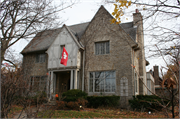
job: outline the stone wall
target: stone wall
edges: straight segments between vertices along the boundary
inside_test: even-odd
[[[133,77],[132,75],[133,69],[131,65],[132,63],[132,56],[131,58],[132,52],[132,41],[130,38],[119,25],[115,24],[110,24],[110,20],[113,19],[107,11],[100,8],[100,9],[93,19],[86,31],[81,41],[85,47],[85,60],[86,58],[85,65],[85,91],[90,95],[120,95],[121,97],[121,106],[125,108],[128,104],[128,100],[131,99],[134,94],[133,88],[134,84]],[[88,92],[89,72],[94,71],[108,71],[113,69],[116,73],[116,92],[114,93],[99,93]],[[110,52],[109,54],[99,55],[95,55],[95,42],[99,42],[102,41],[109,41],[110,47]],[[128,85],[126,89],[128,93],[126,94],[128,95],[121,95],[121,85],[122,87],[121,81],[124,76],[128,81],[127,85]]]
[[[37,53],[31,53],[27,54],[23,54],[23,67],[25,78],[33,76],[46,76],[47,74],[47,60],[48,62],[47,58],[47,54],[46,53],[46,58],[45,62],[41,63],[36,63],[36,57]]]

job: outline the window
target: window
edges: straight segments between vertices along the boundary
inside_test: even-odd
[[[65,45],[60,45],[61,51],[60,52],[62,55],[63,47],[65,47]]]
[[[37,54],[36,57],[36,63],[41,63],[45,62],[45,58],[47,58],[45,56],[47,55],[43,54]]]
[[[151,80],[147,80],[147,85],[148,89],[149,89],[147,93],[147,95],[152,95],[152,94],[149,90],[151,90]]]
[[[138,89],[137,78],[137,74],[135,72],[135,80],[134,78],[135,82],[135,93],[138,93]]]
[[[65,48],[65,45],[60,45],[60,58],[61,60],[63,49],[64,46]]]
[[[32,76],[31,78],[30,85],[30,89],[34,91],[38,91],[41,90],[42,91],[46,91],[46,88],[47,76]]]
[[[115,92],[116,86],[116,84],[115,71],[103,71],[99,72],[90,72],[89,85],[89,92]]]
[[[105,41],[107,42],[96,42],[95,45],[95,53],[96,55],[105,54],[109,54],[109,48],[110,50],[109,45],[109,41]]]

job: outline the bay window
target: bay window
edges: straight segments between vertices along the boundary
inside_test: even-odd
[[[101,71],[97,72],[90,72],[89,83],[89,92],[115,92],[116,88],[116,82],[115,71]]]

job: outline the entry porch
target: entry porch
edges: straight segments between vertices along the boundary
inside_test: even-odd
[[[48,83],[47,86],[47,95],[49,100],[55,100],[55,95],[58,94],[59,98],[60,99],[63,93],[64,92],[65,92],[72,89],[79,89],[80,87],[79,88],[80,80],[80,73],[79,69],[66,69],[62,70],[53,70],[49,71]]]

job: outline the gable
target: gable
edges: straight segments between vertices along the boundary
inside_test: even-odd
[[[49,30],[45,30],[36,34],[36,35],[29,43],[21,52],[22,54],[27,53],[34,52],[38,51],[47,50],[50,45],[51,43],[52,45],[52,43],[61,30],[61,28],[57,28],[59,29]]]
[[[83,45],[86,45],[87,43],[88,42],[84,41],[87,37],[93,37],[90,35],[94,35],[98,36],[98,35],[102,34],[102,31],[100,31],[100,29],[104,29],[104,35],[111,34],[119,34],[119,33],[123,34],[123,38],[125,42],[126,42],[132,47],[138,44],[135,42],[136,36],[136,28],[133,28],[133,22],[120,24],[111,24],[111,19],[113,19],[113,18],[109,12],[102,6],[101,6],[89,24],[85,31],[85,34],[81,37],[85,37],[80,40]],[[101,32],[101,33],[99,34],[98,30],[99,31]],[[92,33],[93,31],[93,34]]]
[[[45,30],[36,34],[36,35],[29,43],[21,52],[22,54],[27,53],[35,52],[40,51],[46,51],[48,49],[55,39],[60,32],[62,28],[61,26],[61,28],[48,30]],[[77,25],[65,26],[69,29],[69,33],[70,31],[73,37],[74,36],[78,42],[78,39],[80,39],[85,30],[89,23],[88,21],[87,23],[75,24]]]
[[[80,66],[80,63],[78,63],[78,59],[76,58],[78,58],[80,54],[79,53],[79,48],[81,47],[77,42],[74,36],[73,35],[65,25],[64,25],[61,30],[61,31],[57,36],[53,42],[50,46],[47,51],[48,55],[48,69],[53,68],[60,68],[65,66],[61,64],[60,65],[61,55],[62,53],[61,46],[65,45],[65,49],[67,50],[68,54],[68,58],[67,67],[70,66]]]

